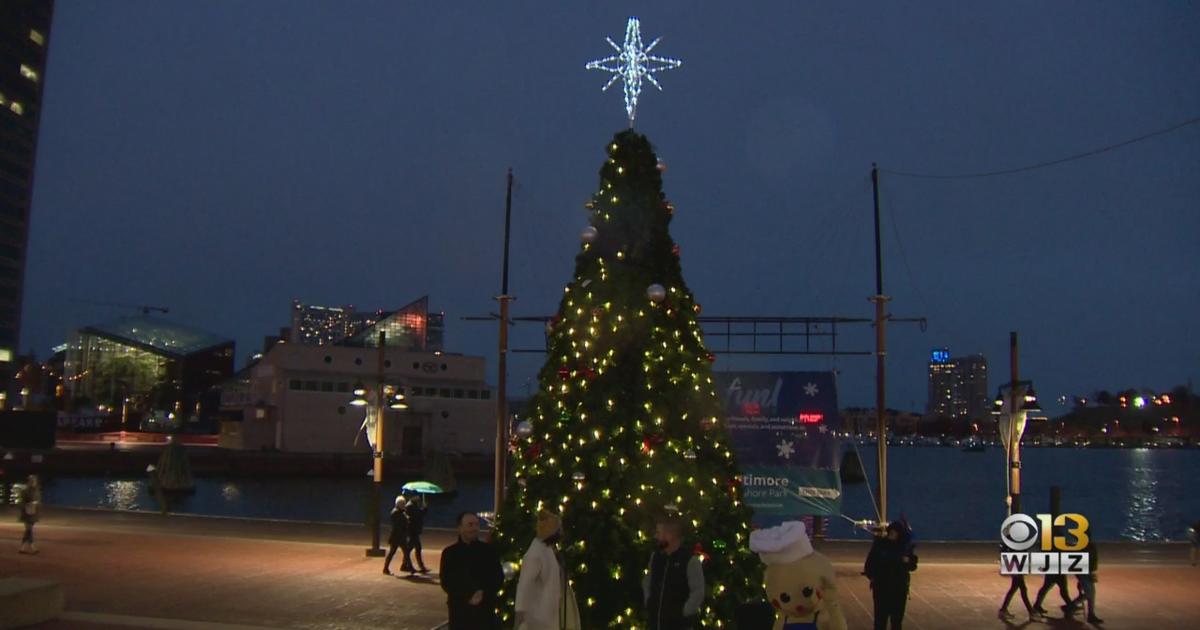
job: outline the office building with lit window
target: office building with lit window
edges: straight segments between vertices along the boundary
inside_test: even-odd
[[[19,347],[22,300],[39,124],[51,24],[54,4],[52,0],[2,0],[0,4],[0,393],[10,384]]]
[[[439,351],[443,347],[444,313],[429,313],[427,295],[395,311],[357,312],[354,306],[334,307],[302,304],[298,299],[293,301],[289,343],[304,345],[344,345],[356,347],[373,347],[378,344],[378,332],[384,331],[386,345],[416,351]]]
[[[985,356],[977,355],[952,358],[948,349],[942,348],[932,350],[928,367],[928,400],[925,414],[929,417],[945,417],[960,420],[984,420],[990,418],[990,411],[987,381],[987,362]]]

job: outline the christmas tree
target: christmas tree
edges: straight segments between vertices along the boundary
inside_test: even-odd
[[[730,627],[736,605],[762,596],[762,570],[758,558],[748,550],[750,511],[742,501],[736,468],[712,378],[713,355],[706,350],[697,318],[700,309],[683,280],[678,248],[667,230],[674,210],[662,191],[661,166],[648,140],[631,129],[618,133],[606,148],[607,157],[600,171],[600,188],[587,205],[591,224],[584,229],[573,280],[567,286],[556,315],[548,325],[548,359],[539,375],[539,393],[532,398],[512,440],[509,491],[497,523],[496,539],[505,562],[517,562],[533,538],[536,512],[544,507],[563,515],[563,555],[578,601],[584,628],[645,628],[641,583],[652,550],[655,520],[673,514],[689,525],[687,540],[703,560],[707,592],[701,611],[705,627]],[[516,580],[505,586],[510,608]]]

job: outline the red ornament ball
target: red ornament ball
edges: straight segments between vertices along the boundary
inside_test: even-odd
[[[710,363],[715,362],[716,358],[715,354],[711,352],[707,353],[707,358]]]
[[[680,255],[681,249],[679,245],[675,243],[672,247],[672,253],[675,257],[679,257]]]
[[[566,380],[570,377],[570,370],[566,366],[558,368],[558,373],[561,379]]]

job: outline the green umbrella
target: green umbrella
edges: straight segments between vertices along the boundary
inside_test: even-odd
[[[439,494],[444,492],[441,487],[433,483],[426,481],[414,481],[406,483],[402,487],[402,491],[408,492],[412,492],[420,494]]]

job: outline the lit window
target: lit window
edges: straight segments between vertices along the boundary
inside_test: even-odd
[[[21,64],[20,69],[22,76],[34,82],[38,81],[39,77],[36,71],[24,64]]]
[[[0,362],[11,362],[13,357],[12,350],[8,348],[0,348]]]
[[[44,35],[35,29],[31,29],[29,33],[29,38],[33,41],[39,45],[44,46],[45,42]]]
[[[7,100],[3,93],[0,93],[0,107],[7,106],[8,101]]]
[[[18,115],[23,115],[23,107],[20,103],[16,101],[12,101],[9,106],[11,111]]]

